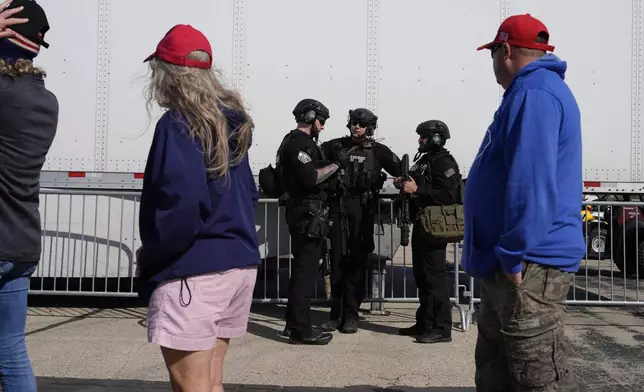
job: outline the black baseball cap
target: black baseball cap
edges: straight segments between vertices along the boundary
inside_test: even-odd
[[[10,9],[20,7],[24,7],[22,11],[11,16],[17,18],[25,18],[29,19],[28,22],[21,24],[17,24],[10,26],[10,29],[39,45],[49,48],[49,44],[43,40],[46,33],[50,28],[45,12],[39,4],[33,0],[13,0],[7,9]]]

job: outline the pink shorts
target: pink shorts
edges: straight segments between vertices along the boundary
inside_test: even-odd
[[[214,348],[217,338],[238,338],[245,335],[247,327],[257,273],[257,266],[252,266],[211,273],[165,282],[158,286],[152,294],[148,308],[147,317],[148,341],[164,347],[186,351],[202,351]]]

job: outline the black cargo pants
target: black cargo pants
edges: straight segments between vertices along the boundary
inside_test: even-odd
[[[311,299],[314,294],[316,281],[319,277],[319,264],[321,259],[324,239],[307,237],[305,233],[310,219],[307,206],[296,205],[287,207],[286,218],[291,238],[291,252],[293,256],[291,264],[291,274],[289,282],[288,299],[286,314],[286,329],[302,336],[309,335],[312,331],[312,326],[310,312]]]
[[[475,352],[476,372],[475,381],[478,392],[515,391],[524,392],[559,391],[578,391],[578,387],[568,367],[567,352],[567,344],[564,338],[565,314],[565,304],[573,274],[531,263],[525,263],[522,283],[517,286],[509,280],[505,273],[499,270],[491,277],[480,280],[481,295],[480,314],[478,320],[478,337]]]
[[[416,324],[424,332],[430,333],[437,332],[446,337],[451,337],[452,324],[450,293],[447,276],[446,250],[447,244],[443,242],[430,241],[420,230],[420,223],[413,225],[411,241],[413,272],[415,281],[418,291],[420,305],[416,313]]]
[[[332,305],[330,319],[358,320],[360,307],[365,295],[366,283],[366,277],[368,269],[368,257],[375,247],[373,239],[374,225],[374,209],[370,203],[366,205],[360,197],[342,199],[342,212],[338,204],[333,203],[332,214],[334,222],[331,232],[331,262],[332,266],[331,283]],[[345,214],[346,226],[341,231],[341,213]],[[342,252],[343,236],[346,245],[347,255],[343,256]]]

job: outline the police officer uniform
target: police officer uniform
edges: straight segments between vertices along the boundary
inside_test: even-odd
[[[419,292],[420,305],[416,313],[416,325],[399,330],[402,335],[416,336],[419,343],[431,343],[451,341],[452,326],[450,292],[447,278],[446,249],[447,243],[438,239],[430,238],[421,232],[420,225],[417,218],[419,212],[423,207],[435,205],[450,205],[461,203],[461,177],[458,164],[454,158],[444,146],[450,135],[447,125],[441,121],[431,120],[419,124],[416,131],[421,137],[418,153],[414,159],[415,163],[410,169],[410,175],[416,183],[418,188],[411,198],[411,215],[414,222],[411,241],[414,279]]]
[[[386,146],[373,140],[372,136],[377,126],[377,116],[367,109],[360,108],[349,111],[347,127],[358,126],[366,129],[362,136],[353,135],[330,140],[322,144],[322,150],[328,159],[339,164],[341,168],[343,189],[340,194],[334,194],[331,200],[331,215],[334,223],[331,229],[331,286],[332,304],[329,321],[322,326],[325,331],[333,331],[338,328],[344,333],[354,333],[358,331],[359,309],[365,294],[365,280],[368,267],[368,255],[374,251],[375,245],[373,240],[374,224],[374,217],[378,210],[378,193],[386,179],[383,168],[394,177],[401,175],[400,159]]]
[[[312,99],[304,99],[298,103],[293,112],[299,127],[286,135],[278,151],[278,162],[284,189],[288,194],[288,202],[286,210],[286,218],[291,238],[291,249],[293,256],[289,286],[285,334],[290,337],[291,343],[308,344],[327,344],[332,340],[332,335],[312,326],[310,315],[310,302],[318,275],[318,268],[322,253],[323,242],[328,234],[328,226],[329,220],[326,188],[328,181],[338,169],[338,165],[325,160],[321,150],[316,143],[319,130],[316,125],[318,120],[322,126],[329,117],[329,110],[321,103]],[[310,127],[310,134],[301,129]]]

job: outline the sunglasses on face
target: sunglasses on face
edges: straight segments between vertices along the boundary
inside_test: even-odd
[[[497,50],[501,48],[504,45],[500,44],[496,44],[498,45],[493,46],[490,51],[491,57],[493,58]]]
[[[326,121],[326,120],[327,119],[323,118],[318,117],[317,119],[320,123],[320,124],[324,126]]]
[[[362,128],[367,128],[368,126],[369,125],[365,122],[357,120],[355,120],[351,122],[352,127],[353,126],[358,126]]]

